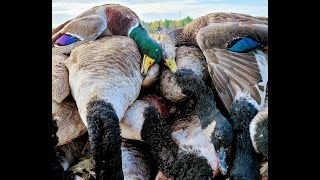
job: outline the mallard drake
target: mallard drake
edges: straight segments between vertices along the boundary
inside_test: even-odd
[[[141,72],[144,76],[150,67],[155,63],[160,63],[161,60],[162,50],[158,43],[149,36],[143,27],[140,19],[134,11],[124,6],[117,4],[103,4],[105,5],[96,6],[82,13],[73,19],[69,20],[55,28],[52,32],[52,43],[55,47],[51,50],[56,54],[69,54],[72,49],[86,42],[95,40],[96,38],[111,35],[118,35],[127,36],[133,39],[137,43],[140,52],[143,57],[141,68]],[[169,68],[174,69],[174,65],[172,62]]]
[[[213,93],[210,88],[209,89],[205,83],[209,77],[204,56],[199,48],[195,47],[180,46],[176,48],[176,56],[177,70],[175,74],[167,70],[164,70],[161,76],[160,85],[160,91],[165,98],[170,101],[179,104],[188,103],[188,101],[192,101],[197,104],[186,108],[197,111],[197,115],[200,121],[202,132],[206,137],[211,140],[218,152],[219,156],[218,155],[219,169],[224,176],[227,172],[226,155],[229,154],[232,142],[232,127],[228,120],[224,117],[216,106]]]
[[[65,60],[64,64],[69,75],[69,79],[61,78],[59,81],[69,85],[71,94],[77,105],[80,116],[87,128],[90,141],[97,178],[102,179],[123,179],[123,175],[121,167],[121,144],[119,122],[123,117],[126,110],[138,96],[140,91],[143,78],[140,73],[140,68],[141,56],[136,43],[130,38],[123,36],[107,36],[81,45],[75,48],[71,53],[69,58]],[[60,91],[67,91],[69,90],[52,86],[58,94],[68,94]]]
[[[263,50],[268,44],[268,30],[267,19],[263,18],[258,18],[247,15],[232,13],[212,13],[194,20],[183,28],[174,30],[168,34],[163,46],[164,58],[169,58],[173,61],[175,57],[174,47],[181,45],[191,45],[198,46],[205,56],[209,73],[215,88],[224,105],[228,110],[233,121],[233,125],[235,141],[235,158],[231,172],[231,177],[237,179],[253,179],[259,177],[258,164],[250,138],[249,131],[249,124],[258,111],[262,109],[265,103],[265,99],[268,77],[268,62],[267,53]]]

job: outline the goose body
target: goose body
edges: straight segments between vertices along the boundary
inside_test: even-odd
[[[257,112],[262,110],[265,105],[265,101],[268,78],[268,55],[264,48],[268,46],[268,27],[267,18],[261,18],[235,13],[212,13],[196,19],[181,29],[174,30],[168,33],[162,44],[164,54],[164,58],[173,59],[177,58],[173,47],[183,45],[196,46],[200,48],[206,60],[208,70],[212,83],[224,105],[230,114],[233,126],[235,145],[235,159],[232,166],[231,173],[231,177],[237,179],[247,178],[254,179],[259,177],[257,158],[252,145],[249,132],[249,125],[251,121],[255,116]]]
[[[123,137],[121,146],[122,154],[122,165],[123,169],[124,177],[125,180],[139,179],[143,179],[150,180],[155,178],[157,172],[157,168],[154,163],[155,163],[155,161],[152,156],[149,149],[148,145],[140,141],[135,140],[125,139]]]
[[[140,91],[143,78],[139,72],[141,57],[136,45],[132,39],[121,36],[112,36],[99,39],[91,43],[88,43],[75,49],[68,59],[66,63],[69,73],[69,82],[72,95],[77,103],[77,105],[81,118],[87,126],[87,120],[88,111],[87,106],[92,101],[103,100],[112,104],[118,119],[122,119],[125,111],[133,102],[138,96]]]
[[[48,145],[47,146],[47,151],[50,158],[48,158],[47,171],[48,171],[49,179],[63,179],[70,180],[75,178],[75,177],[72,173],[64,171],[63,166],[61,166],[60,159],[60,158],[57,152],[57,148],[58,138],[56,134],[58,130],[58,128],[55,120],[53,118],[51,119],[47,119],[47,125],[48,129],[47,140]]]
[[[62,65],[66,68],[59,68],[59,71],[63,69],[68,72],[68,77],[67,81],[62,75],[56,77],[65,84],[69,85],[71,94],[76,103],[79,113],[81,119],[87,128],[93,156],[97,178],[104,179],[112,178],[113,179],[123,179],[121,159],[121,144],[119,122],[123,117],[126,110],[134,101],[138,97],[141,87],[143,78],[140,73],[140,68],[141,56],[138,48],[136,44],[131,38],[123,36],[107,36],[81,45],[75,48]],[[60,88],[56,88],[58,95],[59,91],[66,91],[66,89]],[[108,143],[101,144],[102,140]],[[115,162],[110,165],[110,161]]]
[[[268,107],[265,107],[262,111],[258,112],[251,122],[250,123],[249,127],[250,133],[250,137],[254,148],[256,152],[261,154],[267,158],[268,158]]]
[[[73,19],[67,21],[56,28],[52,32],[52,43],[54,47],[52,49],[53,54],[70,54],[73,49],[78,46],[87,42],[94,41],[99,37],[103,37],[113,35],[118,35],[130,37],[137,43],[139,50],[143,58],[141,69],[141,74],[146,75],[149,68],[155,63],[160,63],[161,60],[162,50],[158,43],[151,38],[143,27],[140,19],[134,11],[127,7],[117,4],[103,4],[105,5],[95,6],[79,15]]]
[[[64,102],[58,103],[53,100],[52,103],[52,114],[53,118],[56,122],[58,129],[57,133],[58,141],[57,146],[65,145],[66,144],[71,142],[75,139],[87,132],[87,129],[81,119],[75,102],[72,98],[68,98],[63,101]]]

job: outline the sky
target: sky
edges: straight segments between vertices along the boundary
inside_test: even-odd
[[[141,20],[148,22],[151,22],[157,20],[163,20],[167,19],[176,20],[189,16],[194,19],[212,12],[230,12],[243,13],[255,16],[261,16],[268,17],[268,0],[169,0],[165,1],[157,0],[110,0],[112,1],[104,0],[52,0],[52,26],[55,27],[89,9],[94,6],[109,3],[117,3],[128,7],[138,14]]]

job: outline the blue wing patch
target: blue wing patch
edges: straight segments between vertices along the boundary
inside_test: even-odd
[[[74,43],[75,42],[80,41],[80,39],[76,37],[69,34],[65,34],[63,35],[56,40],[54,44],[56,45],[63,46]]]
[[[250,37],[244,37],[242,38],[241,38],[234,40],[228,48],[228,50],[235,52],[242,53],[250,51],[253,49],[262,45],[261,43],[255,40]]]

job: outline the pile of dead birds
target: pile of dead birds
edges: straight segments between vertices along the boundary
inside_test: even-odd
[[[158,44],[162,49],[161,62],[153,63],[145,69],[145,63],[149,59],[141,51],[138,39],[119,34],[113,29],[113,35],[101,36],[82,44],[72,47],[69,53],[55,51],[52,55],[52,118],[48,122],[48,150],[51,154],[48,170],[52,179],[155,179],[159,180],[172,179],[268,179],[268,113],[267,90],[268,63],[267,42],[267,19],[232,13],[212,13],[196,19],[183,28],[166,33],[166,38]],[[80,27],[75,26],[69,29],[76,29],[77,33],[63,33],[70,26],[69,21],[52,31],[55,42],[71,36],[79,42],[84,40]],[[71,21],[94,19],[94,16],[83,17],[100,8],[117,8],[123,10],[123,6],[103,5],[94,8]],[[247,48],[245,52],[236,52],[242,48]],[[249,51],[246,44],[250,44]]]

